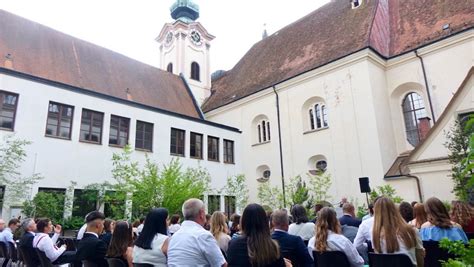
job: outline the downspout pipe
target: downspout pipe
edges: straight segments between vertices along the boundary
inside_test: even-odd
[[[286,206],[286,198],[285,185],[284,170],[283,157],[282,146],[281,129],[280,110],[279,99],[279,95],[274,85],[272,87],[274,94],[275,92],[276,99],[277,119],[278,132],[279,140],[279,148],[280,160],[280,164],[281,178],[282,184],[283,204],[285,208]]]
[[[407,174],[403,174],[402,169],[401,171],[402,162],[398,167],[400,175],[385,176],[384,178],[387,179],[393,179],[405,177],[414,179],[416,182],[418,194],[420,202],[423,202],[423,197],[421,189],[421,184],[420,180],[418,176],[412,175],[408,173]]]
[[[430,90],[428,84],[427,76],[426,74],[425,65],[422,57],[419,55],[417,50],[414,50],[414,52],[417,58],[419,58],[421,64],[424,80],[427,94],[428,100],[430,106],[431,114],[433,121],[433,123],[436,123],[436,119],[433,108]]]

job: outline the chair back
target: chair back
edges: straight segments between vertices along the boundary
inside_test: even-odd
[[[411,260],[407,255],[403,254],[387,254],[373,253],[369,253],[369,262],[370,262],[369,266],[374,267],[398,267],[413,266],[413,264]],[[427,266],[431,266],[429,265],[424,265]]]
[[[14,243],[10,242],[8,242],[9,250],[8,248],[9,252],[9,256],[12,261],[13,262],[17,262],[18,260],[18,252],[16,247]]]
[[[439,242],[435,241],[423,241],[423,246],[426,252],[424,262],[425,262],[425,266],[441,267],[441,260],[447,261],[450,258],[454,258],[454,255],[450,255],[447,251],[440,248],[439,247]]]
[[[0,257],[2,258],[9,259],[10,257],[9,253],[8,252],[7,244],[4,242],[0,242]]]
[[[41,267],[53,267],[53,265],[50,260],[43,251],[40,251],[40,250],[36,248],[35,250],[38,256],[40,263]]]
[[[467,235],[468,240],[474,239],[474,232],[466,232],[466,237]]]
[[[18,249],[19,254],[21,259],[22,259],[26,266],[30,267],[34,267],[38,266],[37,262],[39,262],[38,257],[35,251],[32,250],[21,246],[19,246]]]
[[[127,266],[121,259],[115,258],[107,258],[108,266],[111,267],[127,267]]]
[[[86,260],[82,260],[83,267],[98,267],[100,266],[96,263],[91,261]]]
[[[133,263],[134,267],[153,267],[153,265],[151,264],[137,263]]]
[[[313,257],[315,260],[315,266],[320,267],[350,267],[350,264],[346,256],[343,252],[339,251],[330,251],[322,252],[313,251]]]

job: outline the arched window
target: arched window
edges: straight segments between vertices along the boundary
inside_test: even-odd
[[[419,119],[426,117],[426,111],[422,97],[418,94],[413,92],[406,95],[403,101],[402,106],[405,124],[406,133],[408,142],[415,147],[420,142]]]
[[[266,142],[271,140],[270,129],[270,122],[265,120],[262,120],[257,126],[258,139],[258,143],[261,143]]]
[[[192,62],[191,67],[191,79],[198,80],[196,81],[200,81],[200,67],[198,63],[194,62]]]
[[[328,117],[327,110],[325,104],[321,103],[316,103],[313,107],[309,109],[309,117],[311,130],[319,129],[323,128],[328,127]]]
[[[173,73],[173,64],[171,63],[170,62],[167,66],[167,71],[171,73]]]

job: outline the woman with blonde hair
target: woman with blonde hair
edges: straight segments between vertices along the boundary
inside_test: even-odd
[[[228,228],[226,223],[225,216],[222,212],[218,211],[216,211],[212,214],[210,222],[210,231],[216,240],[221,250],[225,253],[226,253],[228,248],[228,244],[231,239],[231,238],[228,234]]]
[[[375,253],[394,254],[404,254],[408,256],[412,262],[414,266],[423,266],[424,262],[424,255],[422,243],[417,231],[404,220],[391,199],[383,197],[376,201],[374,208],[374,222],[372,230],[372,243]]]
[[[462,226],[463,230],[468,233],[473,233],[474,231],[474,210],[468,205],[470,204],[460,201],[453,201],[450,216],[452,221],[457,223]]]
[[[425,211],[424,205],[421,203],[416,203],[414,206],[413,211],[414,219],[409,222],[409,224],[417,228],[418,229],[420,229],[423,224],[427,221],[427,215]]]
[[[339,251],[344,252],[352,267],[364,266],[364,260],[358,253],[356,249],[351,242],[351,241],[341,234],[341,227],[335,211],[331,208],[325,207],[318,212],[315,229],[316,235],[309,240],[308,247],[310,256],[313,257],[313,250],[321,253],[327,251]]]
[[[428,199],[425,203],[425,210],[428,216],[428,221],[422,225],[420,231],[421,237],[423,241],[439,241],[444,238],[446,238],[452,241],[462,241],[466,243],[469,241],[461,226],[455,222],[451,221],[449,214],[445,206],[438,198],[433,197]]]

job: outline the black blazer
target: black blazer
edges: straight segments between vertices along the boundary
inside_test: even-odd
[[[86,260],[94,263],[102,267],[109,267],[105,258],[107,250],[107,244],[94,235],[85,232],[83,237],[78,244],[77,248],[76,257],[78,261]]]
[[[282,257],[289,259],[294,267],[310,267],[314,266],[313,260],[309,254],[308,250],[300,236],[291,235],[286,232],[278,231],[274,231],[272,234],[272,238],[278,242],[280,246],[280,252]]]
[[[247,267],[251,266],[248,254],[247,245],[247,238],[243,236],[239,237],[231,240],[227,252],[227,261],[229,267]],[[282,256],[281,258],[271,264],[270,264],[265,267],[285,267],[285,263]]]
[[[340,224],[343,225],[347,225],[357,227],[361,224],[361,220],[356,219],[349,215],[343,215],[343,216],[339,218]]]
[[[108,248],[109,245],[112,237],[112,233],[110,232],[105,232],[105,233],[99,236],[99,239],[103,240],[107,245]]]
[[[34,264],[34,266],[40,266],[40,262],[37,254],[34,248],[33,247],[33,240],[35,235],[29,232],[25,232],[25,234],[20,238],[18,246],[26,253],[25,257],[28,257]]]

